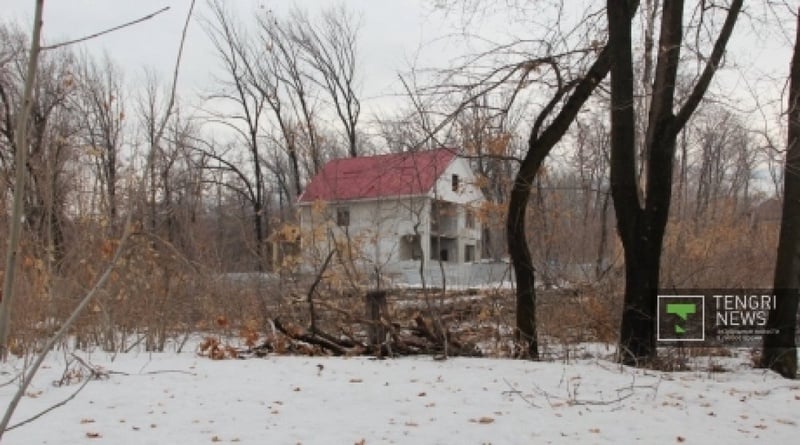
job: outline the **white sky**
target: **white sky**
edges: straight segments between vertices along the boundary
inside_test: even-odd
[[[122,68],[127,84],[135,84],[143,78],[144,67],[155,69],[165,81],[170,78],[173,67],[181,30],[190,4],[190,0],[139,0],[135,1],[87,0],[49,0],[45,2],[43,35],[46,42],[53,43],[80,37],[141,17],[167,6],[171,9],[147,21],[75,46],[97,54],[107,51]],[[404,0],[392,1],[348,0],[345,5],[361,19],[359,49],[362,90],[366,111],[390,102],[376,99],[400,92],[397,73],[407,69],[411,60],[415,57],[420,44],[441,36],[443,31],[440,19],[433,23],[431,18],[432,8],[428,0]],[[191,24],[181,69],[180,92],[183,96],[196,96],[211,89],[215,72],[220,75],[217,58],[199,22],[195,20]],[[281,13],[294,3],[312,13],[340,2],[332,0],[297,0],[293,2],[273,0],[229,0],[242,15],[243,21],[253,23],[252,14],[265,12],[270,9]],[[3,20],[14,22],[29,30],[33,12],[34,0],[3,0]],[[207,0],[198,0],[194,12],[195,19],[207,12]]]
[[[403,93],[397,73],[407,70],[414,59],[422,66],[446,66],[450,60],[463,53],[471,44],[462,39],[439,40],[444,36],[451,36],[459,31],[459,10],[447,17],[433,9],[434,0],[348,0],[343,3],[361,19],[359,49],[364,119],[390,110],[398,102],[391,95]],[[80,37],[135,19],[169,5],[171,10],[148,21],[76,46],[99,55],[106,50],[121,67],[127,84],[134,87],[143,77],[144,67],[160,72],[163,82],[170,78],[181,30],[190,0],[46,0],[45,5],[44,38],[49,43]],[[784,23],[787,30],[764,33],[750,17],[760,17],[765,13],[758,4],[748,4],[747,14],[739,23],[729,46],[729,67],[733,60],[740,68],[717,77],[725,86],[718,90],[722,97],[742,95],[741,108],[748,109],[755,94],[761,102],[777,102],[788,71],[794,23],[790,20]],[[185,100],[195,104],[201,95],[213,89],[214,74],[221,75],[218,61],[200,24],[195,20],[190,26],[178,91]],[[506,41],[516,31],[522,36],[530,37],[549,24],[541,10],[547,10],[548,0],[521,2],[528,10],[516,10],[517,17],[507,13],[502,0],[497,2],[498,7],[482,10],[479,19],[470,22],[470,32],[497,41]],[[252,15],[271,9],[278,13],[285,12],[293,3],[314,14],[325,6],[337,5],[341,0],[227,0],[230,5],[235,5],[244,22],[253,24]],[[3,20],[17,23],[29,30],[35,0],[3,0]],[[565,15],[579,14],[586,5],[598,3],[591,0],[568,0]],[[207,11],[205,0],[197,0],[195,19]],[[478,2],[485,7],[493,3],[488,1]],[[756,94],[745,92],[748,88],[756,89]]]

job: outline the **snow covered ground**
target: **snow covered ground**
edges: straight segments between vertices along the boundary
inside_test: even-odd
[[[271,357],[260,359],[212,361],[191,353],[135,354],[111,355],[98,353],[82,355],[86,360],[111,372],[108,379],[92,381],[71,401],[31,423],[5,433],[4,444],[191,444],[214,443],[267,444],[536,444],[555,443],[731,444],[760,442],[795,443],[800,432],[800,382],[787,381],[765,371],[743,369],[721,373],[698,372],[670,373],[628,369],[600,359],[582,360],[567,364],[488,359],[452,359],[438,362],[428,357],[376,360],[367,358]],[[70,396],[81,383],[57,387],[52,384],[64,375],[66,357],[52,354],[21,402],[12,425]],[[1,366],[3,382],[10,380],[23,363],[12,361]],[[4,408],[16,387],[16,382],[0,387],[0,400]]]

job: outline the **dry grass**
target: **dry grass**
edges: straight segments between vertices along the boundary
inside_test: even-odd
[[[309,327],[311,320],[307,294],[313,277],[292,271],[264,280],[235,279],[214,272],[212,268],[186,258],[168,243],[142,235],[133,238],[107,287],[73,328],[70,347],[123,351],[137,346],[152,351],[163,350],[168,343],[179,343],[191,333],[202,332],[253,340],[254,333],[262,338],[273,334],[269,321],[277,317],[302,327]],[[17,354],[31,353],[54,331],[103,269],[117,245],[101,236],[86,236],[81,243],[82,249],[70,252],[57,270],[40,259],[47,257],[33,248],[30,243],[24,245],[17,291],[20,296],[14,312],[11,351]],[[480,345],[487,356],[514,357],[515,297],[513,291],[498,289],[441,293],[435,290],[424,293],[408,290],[390,290],[387,321],[403,327],[421,313],[430,322],[440,321],[448,335]],[[573,345],[584,343],[616,343],[620,323],[622,290],[619,270],[615,270],[603,281],[568,289],[537,289],[537,326],[543,359],[554,358]],[[347,270],[334,264],[324,276],[313,297],[318,328],[335,337],[365,341],[366,324],[363,292],[348,280]],[[702,270],[731,269],[732,251],[725,249],[736,230],[702,231],[668,240],[667,276],[687,275],[689,266]],[[666,355],[658,368],[679,369],[685,366],[685,358]],[[750,242],[759,246],[758,252],[766,252],[772,241],[766,228],[763,236],[752,236]],[[683,263],[674,259],[680,249],[691,252]],[[695,285],[713,283],[711,276],[707,275]],[[698,353],[688,351],[683,354],[691,357]],[[703,349],[702,355],[716,352]]]

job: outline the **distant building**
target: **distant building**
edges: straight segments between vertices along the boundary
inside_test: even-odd
[[[419,262],[425,259],[428,282],[434,285],[441,282],[440,259],[449,283],[469,285],[464,279],[480,279],[469,266],[481,261],[483,229],[477,211],[485,200],[468,161],[447,148],[438,150],[338,159],[330,162],[314,177],[298,200],[303,249],[332,243],[332,237],[339,240],[348,238],[358,245],[367,267],[379,271],[384,275],[414,284],[419,281]]]

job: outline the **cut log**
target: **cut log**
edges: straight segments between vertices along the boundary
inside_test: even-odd
[[[289,329],[281,323],[279,319],[275,318],[273,321],[277,329],[283,334],[293,339],[321,347],[329,351],[338,356],[345,355],[349,352],[345,347],[333,341],[329,340],[330,336],[328,338],[324,338],[318,335],[309,334],[299,329]]]

